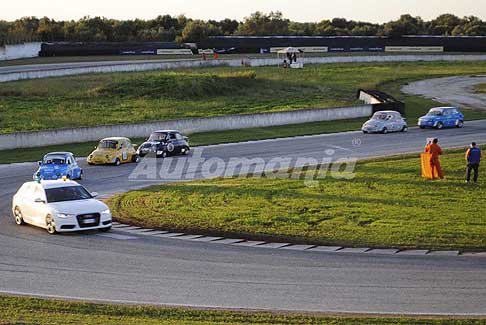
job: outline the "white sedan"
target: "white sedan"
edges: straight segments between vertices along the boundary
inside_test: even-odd
[[[12,203],[12,211],[17,225],[22,225],[26,223],[46,229],[51,234],[58,232],[67,232],[98,229],[102,231],[110,231],[112,224],[112,215],[107,205],[95,199],[96,193],[91,193],[82,186],[76,182],[68,180],[58,180],[54,181],[28,182],[22,185],[18,192],[14,195]]]

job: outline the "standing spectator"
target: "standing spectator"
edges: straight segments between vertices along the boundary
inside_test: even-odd
[[[215,60],[219,59],[219,54],[216,52],[214,52],[213,57]]]
[[[432,172],[432,179],[436,179],[438,178],[443,179],[444,177],[441,167],[440,161],[440,157],[442,154],[442,149],[438,143],[438,139],[434,139],[432,143],[428,148],[430,155],[431,153],[430,164]]]
[[[467,151],[466,153],[467,169],[467,174],[466,179],[467,183],[469,183],[471,179],[471,175],[474,170],[474,183],[477,183],[479,175],[479,167],[482,155],[480,148],[478,148],[476,143],[474,142],[473,141],[470,147]]]
[[[207,57],[205,52],[203,50],[202,54],[202,58],[205,62],[207,58]]]

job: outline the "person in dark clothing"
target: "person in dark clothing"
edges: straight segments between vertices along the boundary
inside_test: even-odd
[[[467,170],[466,181],[469,183],[471,179],[471,175],[473,171],[474,173],[474,177],[473,179],[475,183],[477,183],[479,175],[479,167],[482,155],[480,148],[478,148],[475,142],[473,142],[470,147],[467,151],[465,156],[467,163]]]

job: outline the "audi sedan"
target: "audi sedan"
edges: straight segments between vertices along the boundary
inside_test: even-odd
[[[12,202],[12,210],[15,221],[17,225],[29,224],[46,229],[48,233],[53,234],[57,232],[71,232],[75,231],[99,229],[101,231],[110,231],[112,224],[112,215],[107,205],[102,202],[95,199],[98,193],[91,193],[81,185],[74,181],[66,180],[56,180],[30,182],[24,183],[14,196]]]

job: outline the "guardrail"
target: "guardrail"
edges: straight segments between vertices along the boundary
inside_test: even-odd
[[[4,134],[0,134],[0,150],[46,146],[93,141],[112,136],[124,136],[134,138],[147,137],[151,132],[161,129],[176,129],[188,134],[202,132],[238,129],[284,125],[321,121],[328,121],[366,117],[372,114],[372,105],[362,105],[360,106],[323,109],[312,109],[277,112],[225,116],[206,118],[197,118],[130,124],[108,125],[93,127],[89,127],[49,130],[34,132],[20,132]]]
[[[277,59],[267,58],[269,59],[243,59],[197,60],[148,61],[136,62],[106,62],[84,63],[60,64],[39,65],[27,68],[23,67],[18,67],[12,72],[0,72],[0,82],[6,82],[27,79],[32,79],[63,76],[96,73],[133,72],[156,70],[165,70],[181,68],[192,68],[218,66],[225,66],[238,67],[242,65],[256,67],[277,65],[281,62]],[[486,61],[486,55],[443,55],[436,54],[432,55],[388,55],[366,56],[344,56],[312,57],[304,58],[303,63],[308,64],[356,63],[397,62],[444,61],[448,62],[467,61]]]

